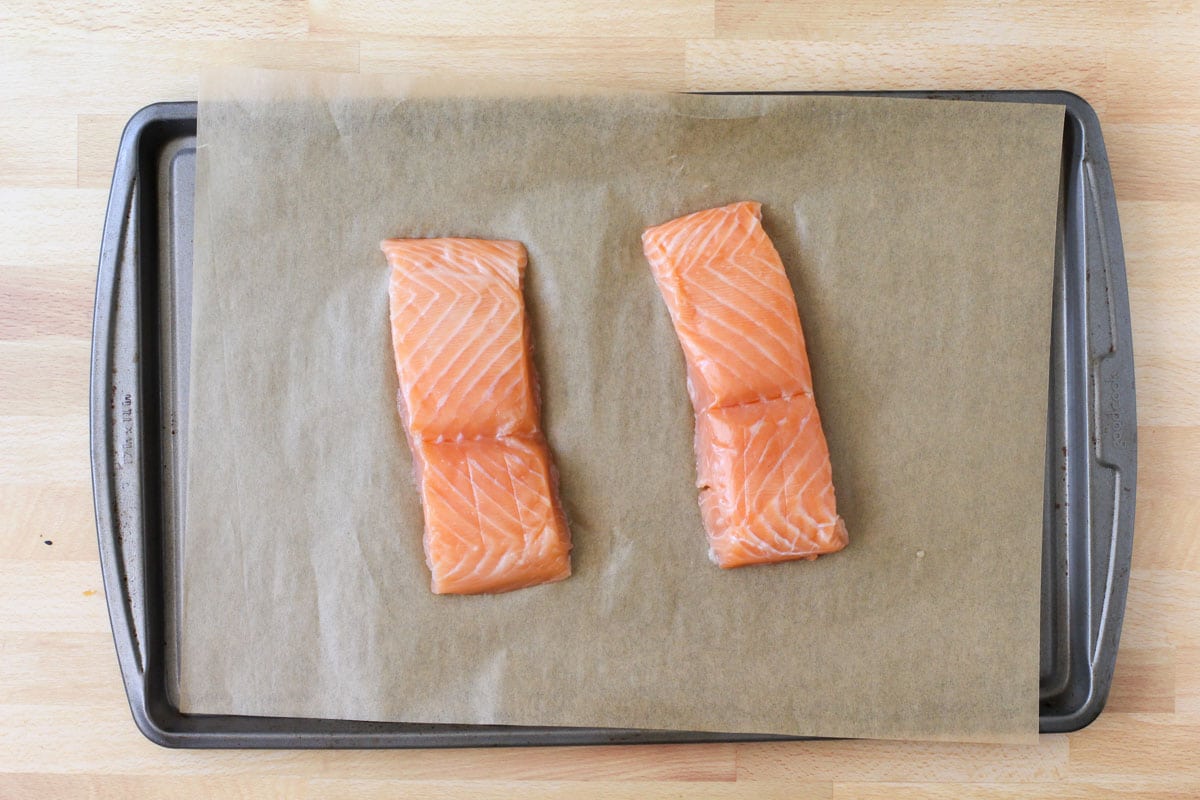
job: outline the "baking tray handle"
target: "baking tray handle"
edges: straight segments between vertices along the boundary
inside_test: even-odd
[[[123,297],[137,296],[135,209],[140,138],[153,116],[152,106],[139,112],[128,122],[119,147],[106,214],[98,267],[93,323],[89,405],[91,466],[100,561],[109,616],[120,667],[131,709],[140,728],[147,721],[145,702],[145,654],[139,631],[144,629],[144,606],[142,594],[145,587],[141,484],[141,379],[139,370],[117,369],[117,362],[131,359],[137,364],[141,327],[138,320],[125,318],[138,304],[121,301]]]

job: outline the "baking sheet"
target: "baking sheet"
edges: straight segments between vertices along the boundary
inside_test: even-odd
[[[444,98],[403,80],[224,72],[208,76],[201,97],[189,478],[179,696],[182,711],[442,722],[599,725],[854,736],[1008,738],[1037,731],[1039,573],[1050,290],[1062,108],[859,98],[609,96]],[[386,326],[386,268],[376,246],[383,236],[472,235],[520,239],[531,252],[528,290],[547,427],[575,540],[575,578],[498,598],[431,597],[420,547],[420,511],[396,414]],[[815,562],[722,572],[708,564],[692,485],[691,422],[678,346],[640,251],[640,228],[684,212],[743,198],[758,199],[797,292],[851,548]]]

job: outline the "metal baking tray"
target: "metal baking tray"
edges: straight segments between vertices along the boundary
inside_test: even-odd
[[[482,746],[773,740],[781,736],[587,728],[408,724],[315,719],[181,714],[174,700],[176,595],[185,465],[197,104],[163,102],[135,113],[122,135],[105,221],[95,301],[90,392],[91,460],[101,568],[118,659],[135,723],[149,739],[164,746],[313,748]],[[1110,686],[1124,610],[1132,546],[1136,465],[1134,374],[1125,268],[1111,175],[1096,113],[1083,99],[1061,91],[856,93],[952,100],[1050,103],[1066,107],[1054,282],[1045,482],[1042,588],[1040,731],[1065,732],[1085,727],[1101,712]]]

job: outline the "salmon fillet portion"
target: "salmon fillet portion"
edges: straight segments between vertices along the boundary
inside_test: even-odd
[[[564,579],[570,575],[570,535],[557,493],[555,468],[539,422],[537,385],[522,294],[527,255],[520,242],[448,238],[386,240],[381,246],[391,267],[389,294],[392,341],[399,386],[398,406],[411,450],[424,513],[424,548],[434,594],[471,594],[503,592]]]
[[[686,360],[688,391],[696,417],[695,446],[700,507],[713,561],[725,568],[816,557],[846,547],[847,529],[837,513],[829,453],[812,392],[811,374],[796,303],[781,260],[761,224],[761,205],[753,201],[693,213],[644,231],[643,248],[669,312]]]
[[[529,434],[539,430],[534,377],[529,355],[521,286],[527,260],[524,247],[518,242],[462,239],[388,240],[381,245],[392,266],[390,293],[393,343],[407,425],[422,438],[431,439]]]
[[[796,395],[792,397],[710,409],[696,416],[696,435],[699,499],[704,524],[709,533],[710,557],[724,568],[805,558],[842,549],[847,543],[846,527],[836,512],[830,461],[817,409],[810,395]]]
[[[439,594],[466,594],[507,591],[564,579],[570,575],[570,544],[561,512],[557,506],[549,452],[541,435],[444,442],[418,442],[422,467],[421,495],[426,524],[424,546],[432,578],[432,590]]]
[[[687,360],[689,393],[696,410],[811,392],[811,377],[795,299],[776,250],[760,224],[760,204],[748,202],[697,212],[646,230],[642,242]]]

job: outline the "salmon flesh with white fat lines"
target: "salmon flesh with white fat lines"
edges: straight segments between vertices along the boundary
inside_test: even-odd
[[[688,391],[696,417],[695,446],[701,516],[708,535],[711,559],[724,568],[816,557],[843,549],[849,541],[844,521],[837,515],[829,452],[813,395],[810,369],[796,303],[781,260],[761,224],[761,205],[754,202],[743,202],[690,214],[645,230],[642,245],[669,313],[686,359]]]
[[[565,579],[570,575],[570,535],[557,493],[555,468],[539,420],[538,395],[522,292],[527,255],[519,242],[459,238],[386,240],[381,246],[391,267],[389,290],[392,341],[399,382],[398,406],[412,453],[424,514],[424,548],[434,594],[498,593]]]

